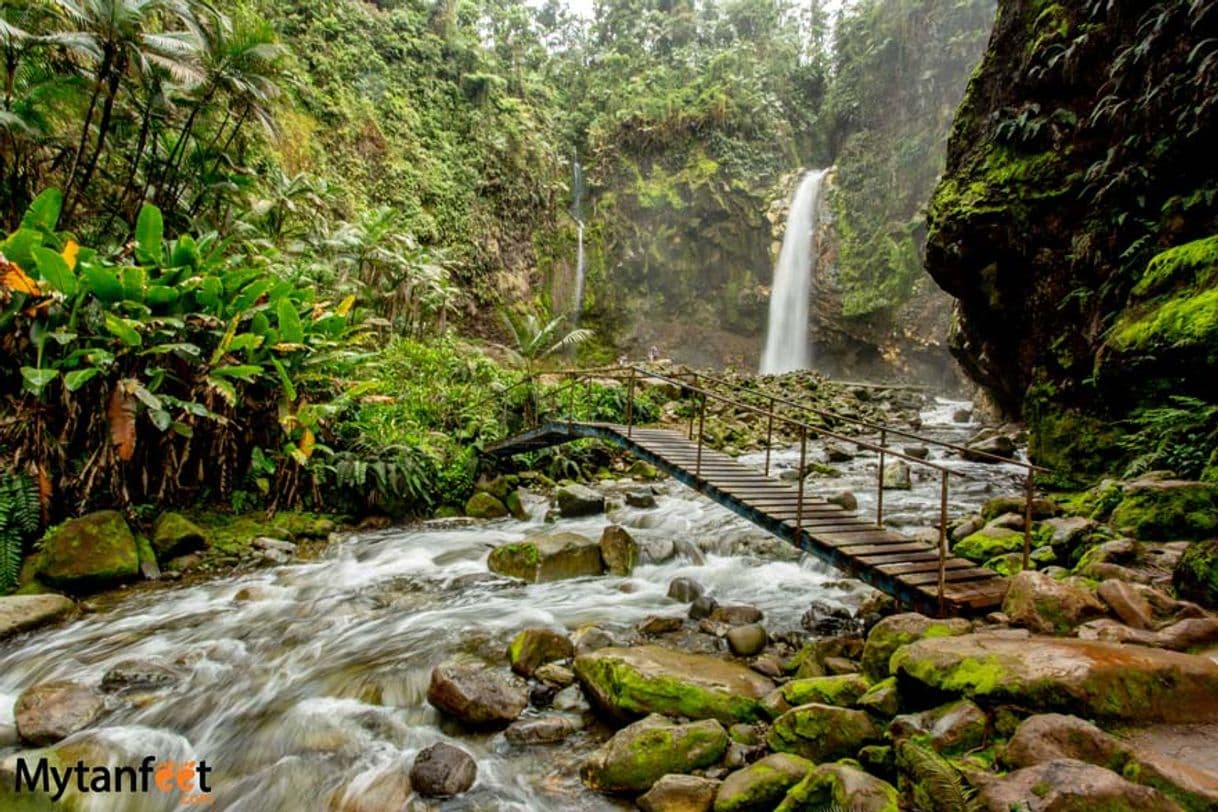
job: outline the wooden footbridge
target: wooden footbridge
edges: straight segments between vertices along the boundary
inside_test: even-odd
[[[949,477],[964,475],[939,463],[913,457],[886,445],[890,435],[963,452],[963,448],[895,428],[879,426],[763,394],[705,375],[673,377],[633,366],[563,373],[558,386],[530,386],[525,429],[486,450],[490,455],[506,457],[591,437],[618,446],[769,532],[921,612],[936,615],[976,615],[997,609],[1006,593],[1007,578],[948,553],[946,532]],[[935,470],[940,476],[940,509],[937,545],[892,532],[883,525],[883,482],[877,481],[877,515],[871,520],[805,490],[808,440],[820,436],[846,441],[879,453],[878,480],[889,457]],[[716,400],[767,425],[765,470],[752,469],[728,455],[707,447],[703,440],[707,402]],[[644,382],[668,386],[691,402],[688,431],[634,426],[635,387]],[[578,389],[585,386],[590,393],[593,381],[626,383],[626,424],[576,419]],[[798,437],[800,452],[799,476],[794,484],[769,477],[771,447],[777,426],[782,434]],[[1034,466],[995,457],[995,461],[1020,465],[1026,469],[1024,565],[1029,553]],[[842,435],[828,427],[850,422],[879,434],[878,442]],[[761,406],[743,399],[762,400]]]

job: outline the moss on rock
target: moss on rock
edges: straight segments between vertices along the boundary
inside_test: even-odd
[[[175,556],[203,548],[208,545],[208,536],[204,530],[181,514],[174,512],[161,513],[154,525],[151,543],[159,561],[166,561]]]
[[[1121,500],[1112,513],[1110,521],[1117,528],[1139,539],[1153,540],[1200,539],[1218,534],[1218,483],[1194,482],[1174,480],[1155,480],[1130,483],[1124,487]]]
[[[775,720],[767,739],[770,748],[777,752],[794,753],[817,762],[853,755],[862,746],[879,740],[881,732],[869,715],[862,711],[812,703],[793,708]]]
[[[37,580],[55,588],[78,594],[97,590],[136,578],[139,571],[139,557],[135,538],[122,515],[116,511],[98,511],[64,523],[48,533],[41,543],[41,552],[35,557],[34,574]]]
[[[531,582],[541,582],[596,575],[600,575],[604,568],[600,544],[595,541],[574,533],[559,533],[551,535],[531,537],[519,542],[498,546],[488,556],[488,568],[495,573]]]
[[[1002,527],[986,527],[965,537],[955,544],[952,549],[953,554],[978,563],[982,563],[1007,553],[1017,552],[1023,549],[1024,537],[1022,532]]]
[[[498,498],[489,493],[480,491],[472,495],[466,503],[464,512],[471,517],[481,519],[488,519],[501,518],[510,514],[507,508]]]
[[[861,666],[864,674],[874,680],[882,680],[890,675],[889,663],[894,652],[901,647],[920,639],[952,636],[966,634],[972,630],[972,625],[969,621],[958,618],[938,620],[916,613],[901,613],[884,619],[874,626],[868,635],[862,655]]]
[[[1176,567],[1173,576],[1173,583],[1180,597],[1203,605],[1212,609],[1218,609],[1218,539],[1193,543],[1184,553]]]
[[[899,793],[892,785],[863,771],[853,764],[842,762],[834,764],[821,764],[807,774],[805,778],[790,789],[783,801],[775,808],[775,812],[797,812],[808,809],[821,809],[833,807],[860,812],[899,812]]]
[[[646,791],[663,776],[671,774],[685,774],[714,764],[722,758],[728,746],[728,736],[721,723],[709,719],[686,724],[675,724],[658,715],[652,715],[621,730],[582,763],[580,773],[583,783],[591,789],[602,792],[618,793]]]
[[[768,812],[776,807],[786,795],[789,789],[802,780],[815,766],[813,762],[796,755],[784,753],[768,755],[751,765],[730,774],[723,782],[715,799],[714,812]]]
[[[817,703],[845,707],[853,705],[870,687],[870,681],[861,674],[843,674],[834,676],[816,677],[793,680],[785,684],[779,689],[787,703],[792,707],[812,703]]]

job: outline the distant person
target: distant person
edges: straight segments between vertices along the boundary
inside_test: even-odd
[[[623,354],[618,357],[617,362],[618,366],[624,366],[628,365],[628,356],[625,354]]]
[[[660,352],[657,346],[653,345],[649,348],[648,357],[648,361],[653,362],[659,360],[660,356]]]

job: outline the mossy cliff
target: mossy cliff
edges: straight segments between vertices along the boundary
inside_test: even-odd
[[[931,202],[926,266],[933,278],[959,301],[951,348],[970,376],[987,388],[1004,411],[1029,418],[1034,456],[1042,463],[1095,475],[1128,462],[1134,451],[1120,437],[1154,421],[1147,411],[1183,395],[1213,404],[1212,384],[1196,372],[1218,359],[1218,304],[1213,285],[1218,268],[1218,162],[1211,148],[1218,131],[1212,103],[1218,96],[1218,74],[1206,58],[1218,29],[1218,16],[1183,0],[1149,6],[1139,2],[1059,4],[1036,0],[1002,0],[987,53],[971,81],[950,137],[947,170]]]

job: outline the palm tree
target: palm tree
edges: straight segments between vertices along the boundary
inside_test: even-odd
[[[528,377],[533,377],[537,361],[582,344],[594,336],[593,330],[578,328],[562,334],[561,330],[566,317],[562,315],[554,316],[540,308],[532,308],[515,310],[504,307],[498,311],[514,346],[509,348],[519,364],[523,366]]]
[[[214,175],[245,123],[252,119],[258,122],[269,132],[275,132],[275,121],[269,104],[281,94],[277,79],[280,71],[279,62],[285,50],[276,40],[274,28],[266,20],[236,19],[215,13],[200,30],[203,42],[201,67],[205,78],[199,85],[196,101],[182,128],[169,159],[160,198],[164,205],[175,204],[182,195],[184,180],[180,171],[200,113],[205,112],[216,97],[223,94],[228,101],[224,118],[203,151],[203,156],[216,154],[209,174]],[[206,189],[199,191],[190,207],[190,214],[197,213],[202,204]]]
[[[114,106],[124,79],[132,68],[145,74],[153,64],[162,67],[178,83],[186,85],[199,81],[200,75],[195,60],[199,45],[196,20],[190,5],[183,0],[53,0],[79,30],[71,34],[79,40],[89,42],[99,57],[92,77],[93,87],[81,131],[81,135],[65,184],[65,218],[70,218],[95,172],[111,128]],[[92,147],[89,138],[100,103],[101,108]],[[183,29],[172,31],[161,30],[166,22],[180,24]]]

